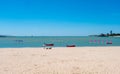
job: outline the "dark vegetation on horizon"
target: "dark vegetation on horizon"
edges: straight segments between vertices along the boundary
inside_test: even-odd
[[[90,36],[103,37],[107,37],[116,36],[120,36],[120,33],[113,33],[111,29],[110,33],[105,34],[103,33],[99,34],[101,35],[90,35]]]
[[[2,35],[0,35],[0,37],[6,37],[8,36]]]

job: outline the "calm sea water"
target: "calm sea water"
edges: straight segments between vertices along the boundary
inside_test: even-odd
[[[0,37],[0,48],[15,47],[43,47],[41,46],[45,43],[52,43],[56,46],[54,47],[66,47],[66,45],[73,45],[73,44],[79,47],[86,46],[120,46],[120,37],[95,37],[79,36],[43,36],[39,37]],[[106,42],[112,42],[112,44],[106,44]]]

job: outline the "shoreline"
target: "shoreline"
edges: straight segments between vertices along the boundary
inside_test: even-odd
[[[51,47],[54,48],[76,48],[89,47],[94,47],[92,48],[97,47],[120,47],[120,46],[78,46],[74,47]],[[45,48],[43,47],[0,47],[0,49],[4,49],[2,48],[6,49],[9,48],[7,49],[11,48],[15,49],[16,48]]]

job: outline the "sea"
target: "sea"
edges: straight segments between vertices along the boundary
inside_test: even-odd
[[[68,45],[75,45],[77,47],[82,47],[91,46],[89,47],[96,46],[120,46],[120,37],[98,37],[82,36],[11,36],[9,37],[0,37],[0,48],[16,48],[20,47],[18,48],[23,47],[43,47],[43,45],[44,43],[49,44],[54,44],[54,47],[66,47]]]

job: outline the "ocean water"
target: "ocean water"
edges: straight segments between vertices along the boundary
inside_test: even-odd
[[[77,47],[90,46],[120,46],[120,37],[96,37],[80,36],[38,36],[34,37],[0,37],[0,48],[6,48],[13,47],[11,48],[18,47],[43,47],[41,46],[45,43],[53,43],[54,45],[54,47],[66,47],[66,45],[76,45]],[[112,44],[106,44],[106,42],[112,42]]]

